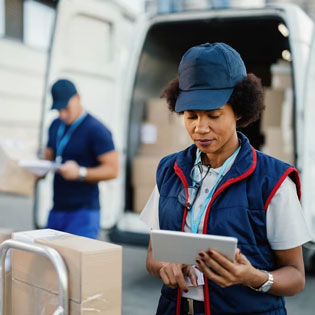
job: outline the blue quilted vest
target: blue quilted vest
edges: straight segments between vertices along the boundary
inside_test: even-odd
[[[215,191],[206,211],[203,233],[236,237],[238,241],[238,246],[254,267],[259,269],[273,271],[276,267],[273,252],[267,240],[266,225],[266,211],[272,198],[281,184],[287,176],[291,177],[296,184],[299,197],[300,191],[299,176],[295,168],[285,163],[253,149],[248,140],[242,133],[238,133],[242,146],[231,168],[222,179]],[[183,186],[191,185],[190,172],[196,156],[196,146],[192,145],[184,151],[167,156],[161,160],[157,172],[157,185],[160,193],[159,206],[159,221],[161,229],[180,231],[184,230],[187,211],[177,200],[178,195]],[[284,299],[270,294],[257,292],[245,286],[236,285],[225,288],[220,287],[210,280],[205,279],[204,293],[205,301],[205,315],[228,314],[264,314],[281,315],[286,314]],[[180,291],[163,286],[157,312],[158,315],[180,315]]]

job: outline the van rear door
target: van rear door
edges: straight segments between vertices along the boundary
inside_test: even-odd
[[[55,118],[57,113],[50,111],[51,104],[50,87],[55,80],[61,78],[68,78],[74,81],[82,98],[82,103],[86,110],[97,117],[112,131],[115,144],[120,156],[120,161],[124,161],[124,153],[123,146],[125,145],[122,127],[122,114],[121,101],[122,95],[120,86],[124,75],[123,71],[126,65],[129,46],[132,40],[131,36],[136,15],[120,5],[119,1],[79,0],[61,0],[58,5],[55,29],[53,37],[46,81],[46,87],[42,118],[40,146],[43,151],[47,142],[47,131],[51,121]],[[102,213],[102,228],[109,228],[116,222],[120,212],[124,207],[124,177],[120,175],[118,179],[101,183],[100,190]],[[45,226],[48,213],[52,205],[52,176],[48,176],[45,180],[41,180],[37,185],[35,201],[35,224],[39,227]]]
[[[304,141],[303,160],[302,183],[302,203],[305,214],[307,224],[312,235],[313,242],[315,243],[315,204],[314,191],[315,167],[315,142],[314,140],[315,132],[315,70],[315,31],[310,52],[308,65],[306,73],[304,93],[304,116],[303,114],[304,122],[303,131]]]

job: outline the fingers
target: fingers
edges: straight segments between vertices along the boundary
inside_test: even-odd
[[[188,286],[185,280],[184,275],[182,270],[183,266],[179,264],[175,264],[171,263],[169,264],[165,264],[160,270],[160,275],[162,280],[164,284],[174,289],[178,287],[185,292],[188,292]]]
[[[219,257],[214,257],[215,254],[212,251],[210,255],[203,254],[202,259],[207,266],[211,269],[218,275],[225,277],[228,277],[229,275],[229,271],[231,267],[232,266],[227,266],[224,261],[220,260]]]
[[[196,267],[209,279],[216,283],[220,286],[222,287],[226,287],[228,285],[223,278],[210,268],[209,267],[202,259],[197,259],[196,261],[197,265]]]
[[[76,180],[78,177],[79,169],[79,165],[74,161],[69,161],[71,160],[67,161],[58,169],[58,171],[65,179],[70,180]]]
[[[222,287],[225,287],[233,284],[237,282],[237,277],[238,271],[235,264],[227,258],[221,254],[213,250],[209,250],[207,253],[203,251],[199,253],[201,259],[197,259],[196,261],[200,270],[204,273],[207,278],[215,282]]]
[[[187,275],[190,279],[191,282],[194,287],[197,287],[198,285],[197,280],[198,280],[195,270],[191,265],[188,269]]]
[[[242,264],[250,264],[248,260],[245,255],[243,255],[240,251],[237,255],[236,253],[235,259],[237,263]]]
[[[253,267],[244,255],[237,249],[234,263],[221,254],[214,250],[209,250],[207,253],[203,251],[199,253],[199,256],[196,261],[198,269],[209,279],[215,282],[222,287],[229,286],[235,284],[242,284],[246,282]]]

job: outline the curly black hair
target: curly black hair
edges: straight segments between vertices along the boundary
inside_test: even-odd
[[[252,73],[249,73],[245,78],[236,85],[232,94],[230,98],[227,103],[231,105],[236,116],[241,117],[237,122],[237,127],[241,128],[245,127],[259,119],[264,108],[264,92],[262,84],[260,79]],[[161,94],[161,98],[166,98],[167,103],[170,111],[175,112],[175,106],[177,98],[179,94],[179,81],[177,76],[175,79],[171,80],[167,86],[163,90]]]

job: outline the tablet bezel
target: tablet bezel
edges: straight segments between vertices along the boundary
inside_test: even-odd
[[[195,260],[198,256],[198,254],[201,250],[206,251],[210,249],[213,249],[221,253],[232,261],[234,262],[238,239],[234,237],[205,234],[200,234],[163,230],[153,230],[151,232],[151,241],[153,257],[155,260],[169,262],[188,264],[196,264]]]

